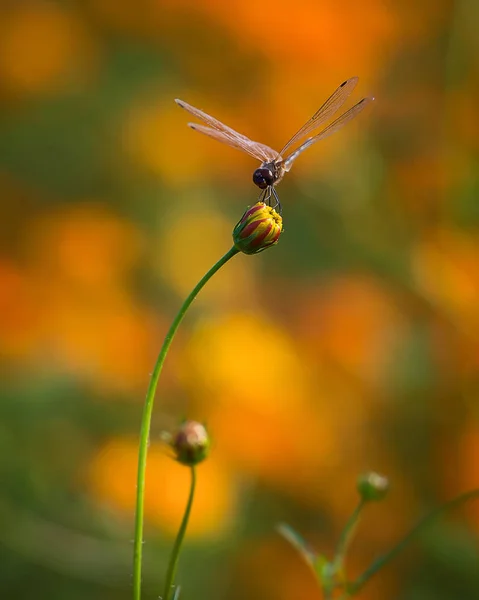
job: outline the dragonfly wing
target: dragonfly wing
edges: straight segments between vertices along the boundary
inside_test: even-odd
[[[252,141],[245,137],[233,137],[224,132],[202,125],[193,123],[187,123],[193,130],[198,131],[232,147],[239,149],[262,162],[269,162],[278,158],[278,152],[265,145]]]
[[[208,127],[191,123],[187,124],[193,129],[199,131],[224,143],[244,151],[262,162],[270,162],[279,158],[279,153],[266,145],[256,142],[237,132],[206,113],[180,100],[176,99],[178,105],[206,123]]]
[[[279,154],[284,155],[285,151],[294,144],[330,119],[339,109],[344,103],[350,95],[358,83],[358,77],[352,77],[341,84],[335,91],[316,112],[287,143]]]
[[[293,163],[300,154],[307,148],[318,141],[322,140],[336,132],[363,110],[374,98],[364,98],[334,121],[321,132],[305,141],[300,147],[284,159],[283,166],[285,171],[289,171]]]

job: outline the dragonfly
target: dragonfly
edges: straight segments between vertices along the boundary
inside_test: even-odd
[[[348,110],[318,132],[321,127],[334,116],[346,101],[358,83],[358,77],[352,77],[342,83],[304,125],[296,132],[279,152],[266,145],[252,140],[199,109],[179,99],[174,100],[177,104],[205,124],[188,123],[189,127],[214,139],[244,152],[262,163],[253,173],[253,183],[261,189],[260,200],[270,204],[272,196],[275,200],[274,209],[281,206],[275,187],[290,170],[297,158],[308,148],[315,143],[328,137],[340,129],[362,111],[375,98],[369,97],[363,98]]]

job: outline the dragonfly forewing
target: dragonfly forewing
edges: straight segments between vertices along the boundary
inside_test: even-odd
[[[239,149],[262,162],[268,162],[282,159],[278,154],[278,152],[263,144],[250,140],[244,136],[240,137],[234,137],[226,133],[203,125],[192,123],[187,124],[194,130],[209,136],[218,141],[226,144],[234,148]]]
[[[294,135],[281,150],[280,154],[284,155],[287,149],[313,131],[321,126],[333,116],[346,101],[358,83],[358,77],[355,76],[343,82],[314,114]]]
[[[192,128],[221,142],[243,151],[262,162],[270,162],[278,159],[279,153],[268,146],[254,141],[243,135],[211,116],[181,100],[175,99],[176,103],[191,114],[204,121],[209,126],[205,126],[192,123],[187,124]]]
[[[300,147],[284,159],[283,167],[286,172],[290,170],[293,163],[299,155],[311,145],[333,134],[345,125],[364,109],[373,99],[368,97],[364,98],[334,121],[321,132],[305,141]]]

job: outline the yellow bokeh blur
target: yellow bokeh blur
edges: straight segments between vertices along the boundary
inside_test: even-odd
[[[169,206],[169,212],[166,211],[158,233],[159,241],[157,248],[156,265],[160,276],[179,297],[185,297],[197,282],[226,251],[232,244],[232,224],[212,206],[208,206],[207,199],[198,196],[198,204],[202,209],[194,207],[188,210],[187,217],[177,208],[182,205],[180,201]],[[219,308],[226,305],[232,307],[250,303],[255,304],[255,283],[252,271],[245,262],[234,258],[229,264],[227,269],[222,270],[210,281],[196,302],[212,304]]]
[[[190,484],[190,469],[175,462],[166,446],[160,443],[150,444],[147,470],[148,484],[146,488],[145,513],[147,520],[155,524],[168,536],[174,537],[179,527],[186,503]],[[112,508],[123,511],[125,515],[131,514],[135,507],[137,454],[138,445],[136,439],[111,439],[104,447],[99,448],[98,453],[89,466],[87,477],[92,493],[97,500]],[[230,525],[235,513],[235,501],[234,486],[228,469],[217,456],[213,456],[197,467],[198,481],[195,494],[195,499],[188,528],[188,535],[194,538],[214,537],[224,535]]]
[[[86,30],[73,14],[52,2],[40,0],[33,2],[19,3],[7,12],[0,25],[0,78],[4,87],[14,95],[42,93],[55,89],[62,88],[68,79],[73,83],[78,76],[94,59],[94,52],[91,40]]]
[[[200,322],[193,333],[187,347],[183,363],[178,366],[187,385],[203,394],[214,394],[218,399],[226,397],[241,398],[242,403],[255,406],[266,414],[275,414],[292,407],[299,408],[307,400],[308,390],[308,371],[299,359],[293,342],[279,324],[267,317],[256,313],[244,314],[238,313],[218,319]]]

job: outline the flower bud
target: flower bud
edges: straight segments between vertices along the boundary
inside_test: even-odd
[[[246,254],[256,254],[277,243],[283,228],[281,216],[271,207],[262,202],[258,202],[247,210],[235,227],[233,231],[233,238],[235,247],[242,252]]]
[[[210,447],[210,440],[207,432],[205,428],[202,424],[195,421],[184,421],[174,436],[171,442],[171,446],[175,453],[177,461],[188,466],[193,466],[203,461],[208,455]]]
[[[381,501],[386,495],[389,489],[389,482],[387,478],[374,472],[370,472],[359,476],[357,484],[357,488],[362,500],[366,502],[373,501]]]

